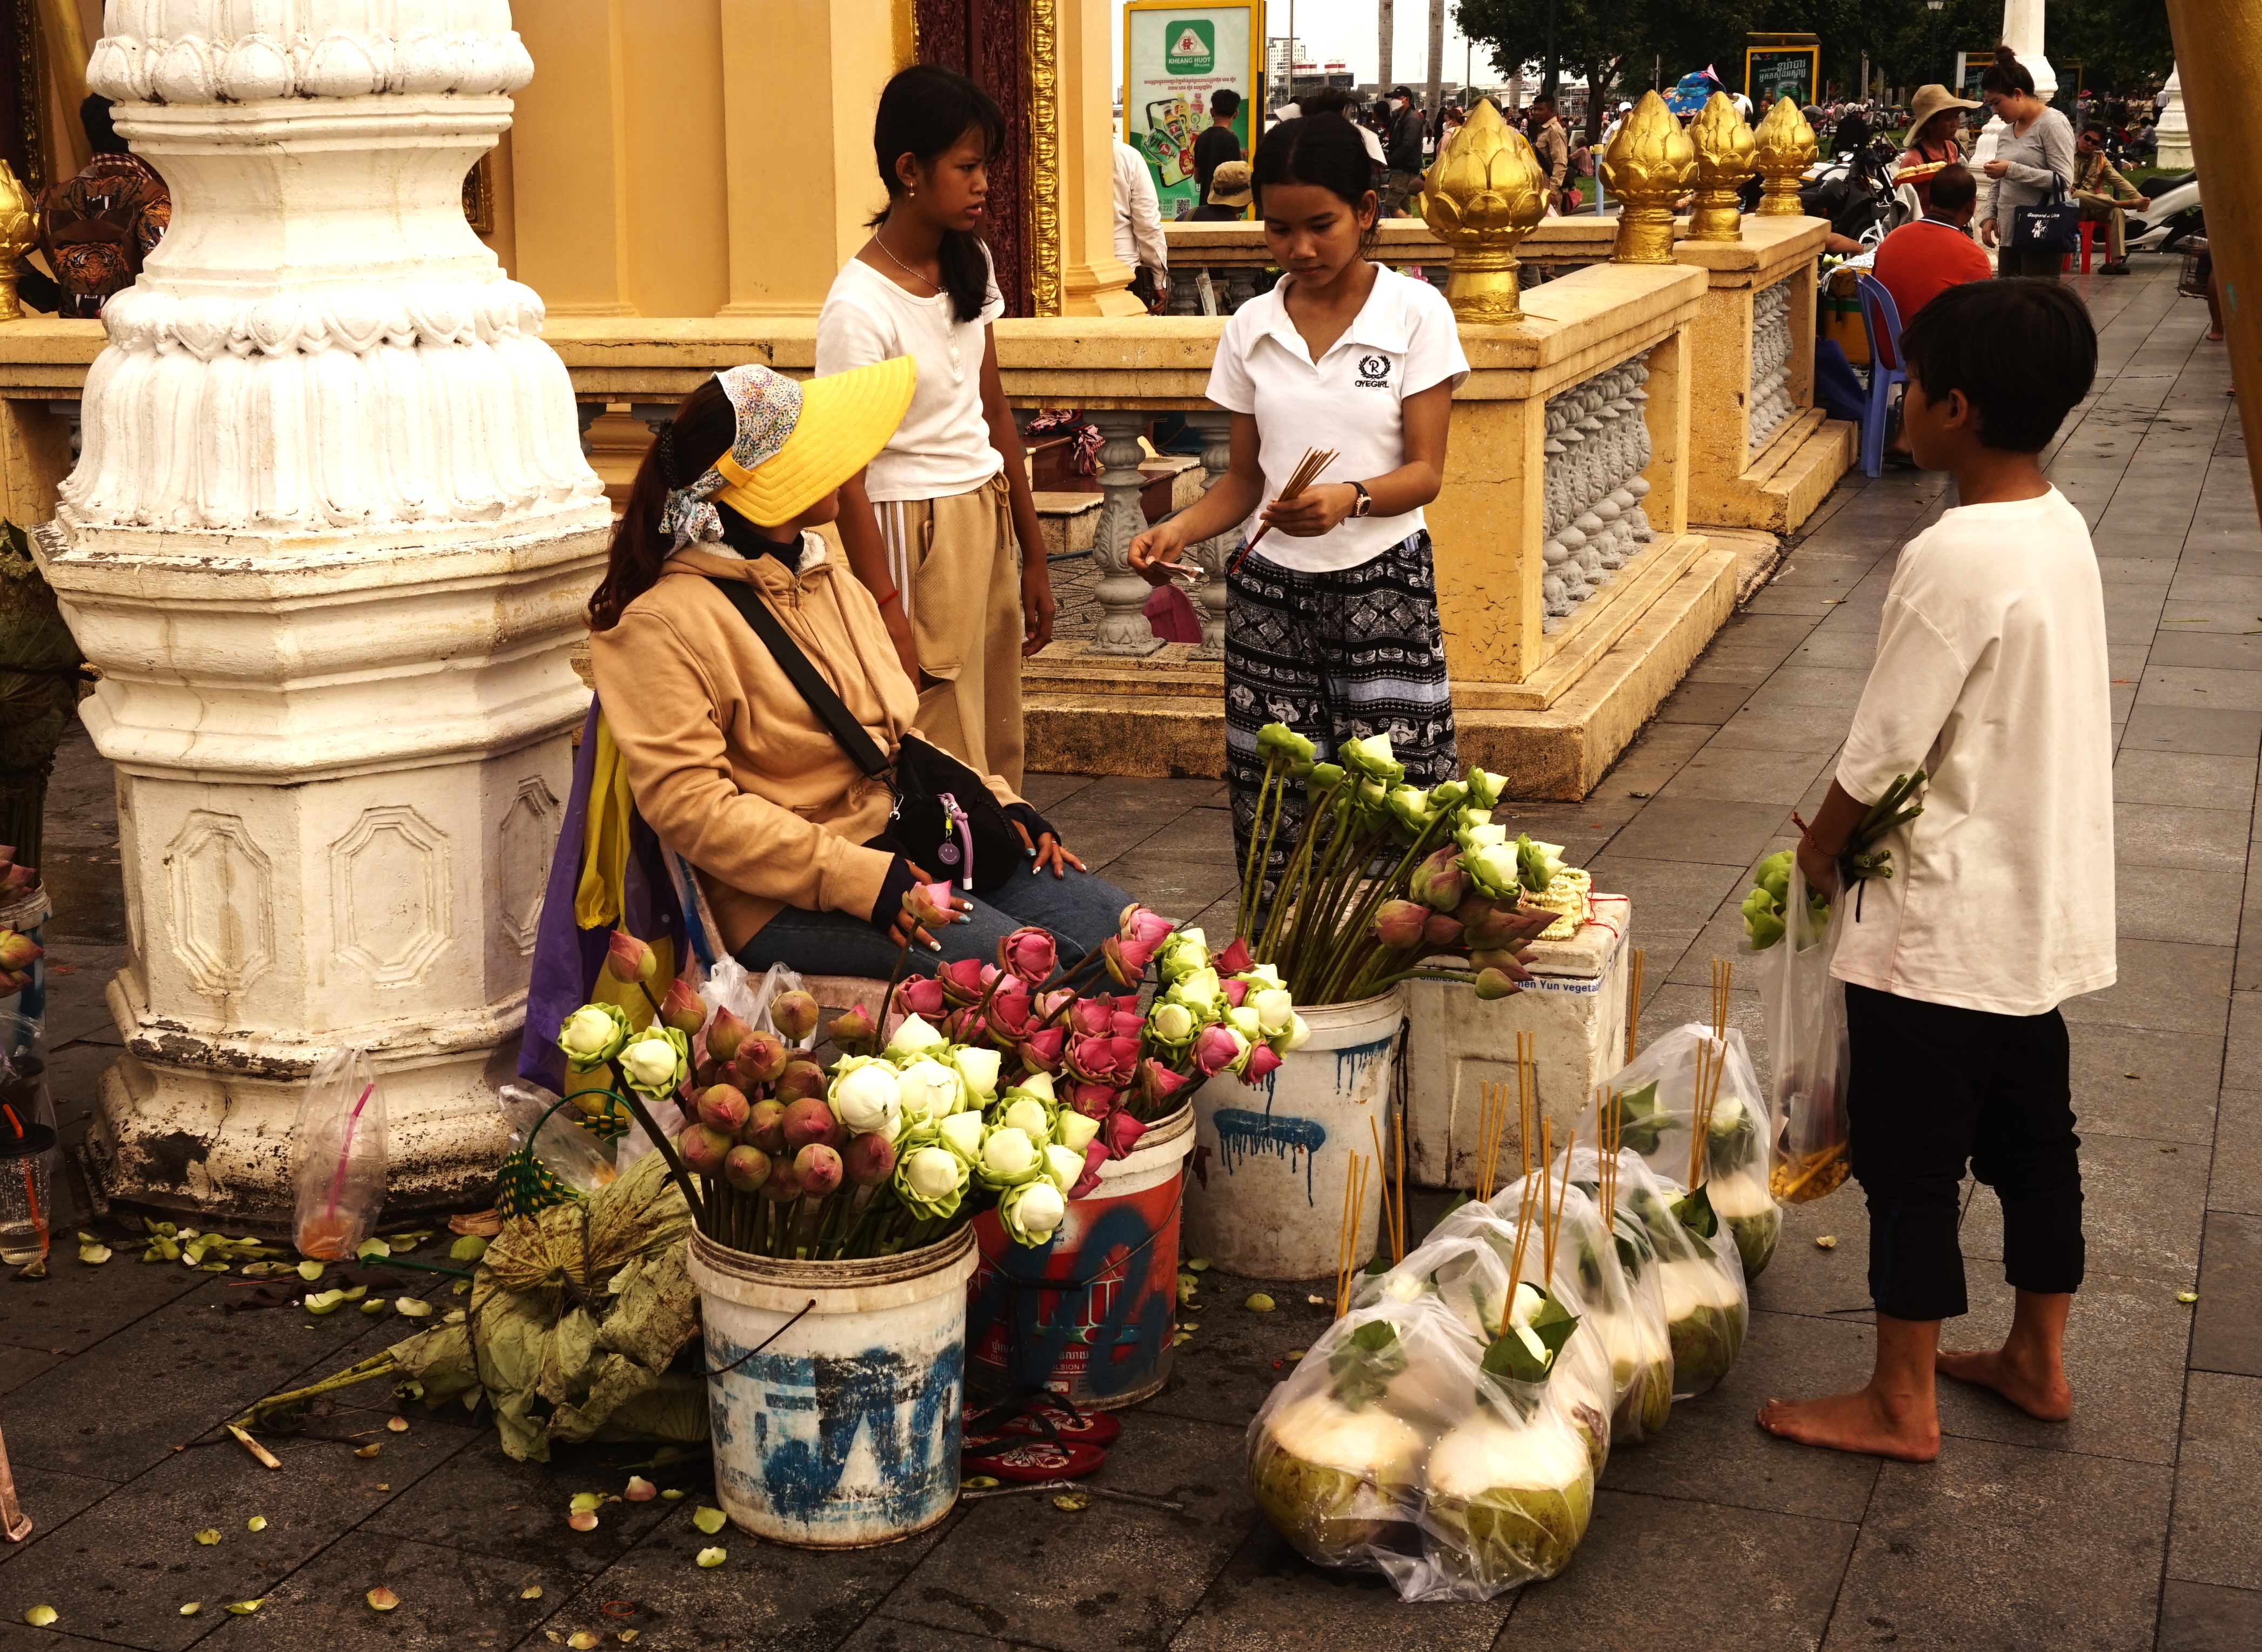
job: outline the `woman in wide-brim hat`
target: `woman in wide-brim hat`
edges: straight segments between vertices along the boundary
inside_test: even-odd
[[[1956,97],[1941,84],[1933,83],[1920,87],[1912,102],[1906,133],[1907,147],[1898,160],[1898,169],[1927,167],[1936,170],[1911,180],[1924,212],[1930,211],[1930,185],[1938,168],[1964,160],[1959,139],[1963,111],[1977,108],[1978,104]]]
[[[947,868],[916,866],[890,837],[893,797],[887,772],[868,776],[818,714],[731,595],[746,586],[867,736],[891,759],[915,727],[919,698],[900,665],[880,604],[813,529],[839,516],[841,488],[890,440],[913,397],[916,366],[906,356],[802,384],[754,363],[715,374],[688,396],[644,458],[612,542],[606,576],[589,604],[592,665],[603,715],[602,737],[617,749],[638,815],[695,870],[722,942],[750,972],[782,963],[805,974],[888,977],[906,941],[943,961],[994,958],[1000,937],[1026,923],[1052,930],[1068,963],[1113,935],[1127,894],[1084,869],[1051,828],[998,774],[982,777],[1023,842],[1026,868],[980,899],[954,901],[954,922],[922,930],[904,910],[904,894]]]

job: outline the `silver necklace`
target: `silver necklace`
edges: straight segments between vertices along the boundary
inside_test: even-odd
[[[927,285],[939,295],[943,290],[942,286],[906,264],[888,248],[879,229],[875,228],[872,240],[897,268]]]

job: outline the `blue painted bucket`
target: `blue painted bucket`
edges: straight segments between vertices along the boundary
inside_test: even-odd
[[[899,1541],[940,1521],[958,1497],[967,1282],[978,1260],[970,1225],[935,1245],[896,1257],[844,1262],[800,1261],[746,1254],[691,1234],[688,1271],[701,1295],[717,1501],[734,1524],[754,1535],[793,1546],[829,1548],[862,1548]]]
[[[1186,1252],[1232,1272],[1262,1278],[1303,1279],[1332,1275],[1338,1265],[1346,1184],[1353,1155],[1373,1156],[1376,1138],[1389,1142],[1388,1101],[1405,1004],[1401,988],[1355,1003],[1302,1008],[1312,1038],[1265,1081],[1252,1088],[1226,1074],[1208,1081],[1194,1095],[1196,1141],[1185,1201]],[[1371,1181],[1356,1253],[1362,1262],[1372,1253],[1380,1220],[1379,1184]]]

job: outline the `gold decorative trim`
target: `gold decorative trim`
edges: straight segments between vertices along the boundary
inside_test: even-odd
[[[18,53],[17,92],[19,104],[19,121],[25,160],[25,186],[35,198],[46,183],[42,81],[33,0],[15,0],[14,11]]]
[[[496,230],[496,207],[493,181],[493,150],[482,154],[465,174],[462,187],[463,209],[469,226],[479,236],[492,236]]]
[[[1063,312],[1063,260],[1060,189],[1061,162],[1058,54],[1058,0],[1029,0],[1027,42],[1030,107],[1029,223],[1033,308],[1038,316],[1058,316]]]

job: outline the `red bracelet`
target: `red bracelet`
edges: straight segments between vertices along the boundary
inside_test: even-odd
[[[900,589],[892,589],[886,594],[876,599],[876,606],[883,609],[889,603],[897,601],[900,596]]]

